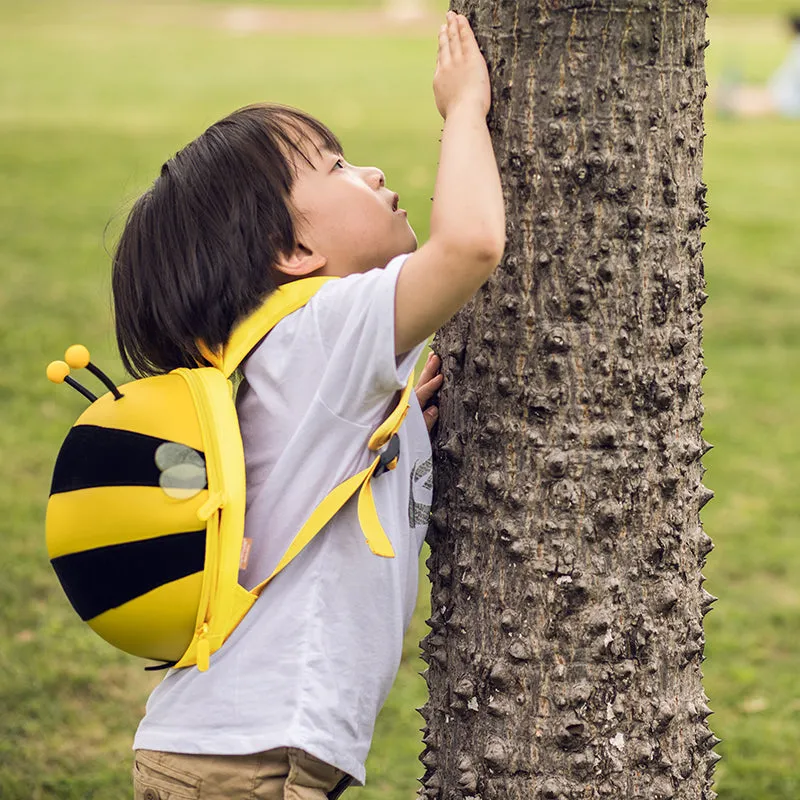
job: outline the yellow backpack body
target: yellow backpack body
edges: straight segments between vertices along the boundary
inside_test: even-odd
[[[223,644],[269,582],[304,548],[351,496],[358,493],[358,517],[368,545],[377,556],[395,556],[378,518],[369,481],[396,465],[399,454],[398,431],[406,415],[414,380],[412,375],[395,409],[369,440],[368,448],[378,454],[366,469],[341,483],[314,508],[272,574],[250,591],[238,583],[244,535],[246,481],[244,455],[230,376],[258,343],[281,319],[304,305],[329,278],[309,278],[278,288],[255,313],[238,326],[221,354],[206,353],[213,367],[183,368],[116,387],[90,362],[87,349],[75,345],[67,351],[66,362],[54,362],[47,368],[50,379],[71,384],[93,401],[71,429],[56,459],[46,519],[47,550],[55,571],[74,609],[100,637],[124,651],[169,666],[208,669],[209,659]],[[68,376],[70,367],[87,367],[112,390],[98,399]]]

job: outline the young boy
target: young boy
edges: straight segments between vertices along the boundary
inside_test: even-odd
[[[282,320],[249,356],[237,402],[247,467],[246,535],[254,543],[240,581],[249,588],[270,573],[309,512],[332,488],[367,465],[367,440],[393,407],[429,336],[472,297],[501,260],[505,238],[504,200],[485,118],[491,105],[488,69],[465,17],[449,13],[440,33],[434,96],[445,121],[429,241],[416,250],[416,238],[380,170],[347,164],[334,138],[312,125],[293,143],[291,195],[293,247],[279,249],[273,263],[277,283],[313,276],[333,276],[305,306]],[[222,648],[212,656],[209,671],[173,670],[153,693],[135,739],[134,787],[136,800],[249,798],[307,800],[337,797],[349,784],[362,784],[375,721],[397,673],[404,635],[416,601],[418,558],[427,527],[432,490],[429,430],[436,418],[420,409],[440,385],[435,359],[430,361],[401,430],[398,467],[373,482],[375,505],[396,557],[376,558],[365,545],[354,501],[346,504],[321,533],[272,582]],[[267,111],[248,109],[214,133],[213,145],[186,150],[164,169],[163,203],[153,217],[160,226],[186,197],[201,196],[204,206],[180,216],[179,233],[191,226],[191,242],[229,224],[232,214],[205,198],[234,193],[240,229],[252,203],[236,195],[254,172],[231,184],[226,171],[218,194],[206,174],[207,152],[251,153],[248,125]],[[141,302],[126,332],[126,315],[117,318],[120,342],[165,369],[173,366],[163,345],[163,327],[142,335]],[[216,280],[230,292],[230,275],[219,277],[219,261],[235,248],[239,231],[228,229],[202,246],[225,248],[208,263],[208,274],[190,281],[185,291],[204,290]],[[123,235],[119,279],[133,273],[147,231]],[[258,229],[258,241],[279,241],[282,231]],[[262,225],[274,226],[283,206],[276,204]],[[171,293],[152,290],[152,303],[168,302]],[[242,260],[254,247],[248,234]],[[134,296],[119,283],[119,298]],[[199,180],[198,192],[186,190],[192,180]],[[198,323],[187,311],[186,326]],[[139,268],[152,271],[153,258]],[[164,265],[184,263],[170,256]]]

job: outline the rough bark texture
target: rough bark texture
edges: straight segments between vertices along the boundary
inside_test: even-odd
[[[443,358],[446,381],[442,395],[431,547],[432,631],[423,642],[431,700],[421,711],[426,720],[422,796],[433,798],[708,800],[717,742],[705,721],[710,712],[702,687],[703,618],[714,598],[703,590],[701,570],[712,544],[700,526],[699,511],[712,495],[703,485],[701,306],[705,303],[701,234],[706,221],[702,164],[705,0],[464,0],[453,7],[470,18],[492,73],[494,103],[490,123],[507,202],[508,238],[504,261],[478,296],[437,338],[434,348]]]

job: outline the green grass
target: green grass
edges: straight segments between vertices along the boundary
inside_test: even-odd
[[[740,15],[750,17],[769,15],[786,15],[800,12],[800,7],[795,0],[708,0],[709,12],[712,17],[718,15]]]
[[[0,603],[0,797],[8,800],[129,798],[130,739],[154,679],[139,664],[107,647],[77,620],[56,584],[43,549],[43,515],[54,452],[84,403],[73,392],[47,384],[42,368],[74,341],[83,341],[114,377],[122,378],[110,327],[108,261],[103,237],[112,242],[127,204],[156,175],[162,161],[213,121],[238,106],[261,98],[290,103],[318,115],[341,136],[351,161],[381,165],[391,187],[400,192],[421,240],[426,238],[441,126],[431,92],[435,40],[411,36],[329,39],[298,36],[241,36],[204,24],[205,2],[190,7],[56,3],[23,4],[0,0],[0,344],[5,360],[0,377],[1,426],[0,499],[6,511]],[[705,525],[718,544],[707,566],[708,587],[722,598],[708,620],[706,683],[724,758],[717,771],[721,800],[796,800],[800,793],[796,762],[800,746],[800,610],[797,470],[800,436],[795,397],[800,396],[800,232],[797,225],[800,125],[786,122],[721,120],[710,114],[705,164],[711,215],[706,260],[711,299],[706,308],[706,435],[717,447],[707,458],[707,482],[718,494],[704,512]],[[364,800],[411,800],[418,773],[419,719],[413,710],[426,696],[416,652],[427,604],[422,586],[420,606],[407,639],[401,674],[381,716],[368,767],[369,787],[351,792]],[[711,17],[708,79],[713,93],[720,74],[734,63],[749,80],[763,80],[780,60],[786,38],[775,15],[763,18]],[[747,8],[735,0],[714,0],[711,8],[739,13]]]
[[[706,483],[718,493],[704,514],[705,526],[718,545],[707,565],[708,589],[722,598],[707,620],[706,688],[716,713],[710,724],[724,741],[717,750],[724,756],[717,769],[718,789],[723,800],[759,800],[800,797],[800,773],[796,762],[800,746],[800,644],[800,595],[796,578],[800,562],[800,543],[797,538],[800,503],[795,487],[800,453],[800,430],[793,402],[800,392],[800,262],[800,231],[797,226],[800,125],[785,120],[721,120],[711,113],[707,125],[705,181],[708,185],[711,221],[707,236],[706,269],[711,299],[706,307],[706,438],[717,446],[706,458]],[[709,28],[708,70],[712,96],[721,74],[736,65],[744,79],[762,83],[782,60],[787,36],[779,18],[711,18]]]

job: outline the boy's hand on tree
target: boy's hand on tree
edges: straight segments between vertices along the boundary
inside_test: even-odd
[[[442,361],[435,354],[431,353],[420,375],[415,390],[420,406],[423,410],[423,415],[428,431],[431,432],[438,419],[438,407],[432,403],[443,382],[443,377],[440,371]]]
[[[440,27],[438,59],[433,85],[437,107],[444,120],[452,108],[462,104],[472,105],[486,116],[491,106],[491,88],[488,69],[468,20],[462,15],[447,11],[447,22]]]

